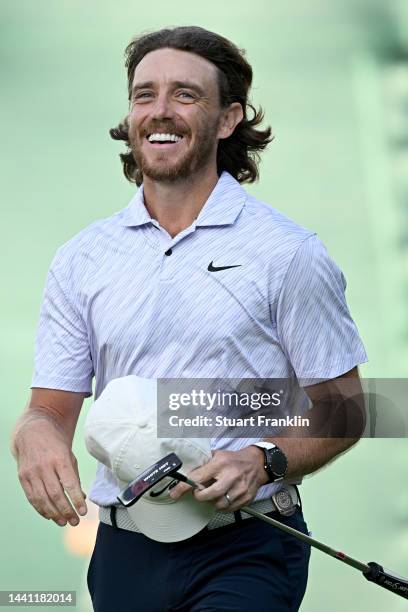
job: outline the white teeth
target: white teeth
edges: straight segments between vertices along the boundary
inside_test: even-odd
[[[153,142],[157,141],[159,142],[163,142],[167,141],[176,142],[180,141],[183,138],[174,134],[152,133],[154,134],[149,135],[148,138],[149,142]]]

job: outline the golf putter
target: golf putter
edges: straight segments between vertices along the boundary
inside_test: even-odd
[[[194,489],[198,488],[203,489],[204,487],[193,481],[186,476],[177,471],[182,467],[182,462],[175,453],[171,453],[149,467],[140,474],[124,489],[121,492],[117,498],[122,505],[126,507],[130,507],[140,499],[146,492],[157,484],[166,477],[170,477],[177,481],[184,482]]]
[[[240,510],[273,526],[291,535],[330,556],[360,571],[366,579],[408,600],[408,580],[384,568],[376,562],[363,563],[301,532],[270,517],[266,516],[247,506],[243,506]],[[177,481],[184,482],[193,488],[201,490],[205,488],[178,471],[182,466],[182,462],[174,452],[166,456],[145,470],[122,491],[117,498],[122,505],[129,507],[138,501],[142,495],[166,477],[170,477]]]

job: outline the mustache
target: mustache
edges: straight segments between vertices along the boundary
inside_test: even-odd
[[[152,124],[145,128],[143,132],[143,136],[157,132],[168,132],[175,133],[180,135],[184,135],[190,133],[183,127],[177,125],[173,123],[162,123],[158,124]]]

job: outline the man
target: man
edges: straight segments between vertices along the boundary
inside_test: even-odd
[[[125,140],[130,150],[121,156],[126,177],[141,187],[127,209],[88,227],[59,250],[49,272],[39,326],[31,400],[15,429],[11,447],[18,463],[20,481],[31,504],[41,515],[61,525],[77,525],[87,506],[71,444],[83,399],[91,394],[94,375],[97,398],[110,380],[132,374],[148,378],[291,378],[302,383],[313,405],[337,391],[339,381],[352,381],[354,392],[359,389],[357,366],[367,358],[344,298],[345,279],[314,233],[295,224],[271,207],[248,195],[238,183],[257,179],[257,155],[270,141],[270,130],[259,130],[262,115],[247,102],[253,73],[242,52],[226,39],[197,27],[184,27],[152,33],[134,40],[127,48],[129,111],[123,123],[110,132],[113,138]],[[214,441],[212,460],[192,473],[199,483],[214,483],[195,494],[197,500],[213,502],[221,516],[235,512],[236,521],[175,544],[160,544],[130,530],[115,528],[115,520],[101,522],[89,573],[89,584],[95,610],[195,610],[278,611],[298,609],[305,591],[309,553],[308,547],[236,512],[244,505],[263,501],[277,515],[270,498],[280,487],[270,458],[278,453],[286,482],[295,482],[324,465],[353,444],[357,438],[291,438],[271,439],[264,449],[253,445],[251,438]],[[110,469],[100,465],[89,497],[100,506],[114,506],[119,487]],[[281,519],[305,532],[300,506],[292,516]],[[171,494],[177,499],[187,488],[179,484]]]

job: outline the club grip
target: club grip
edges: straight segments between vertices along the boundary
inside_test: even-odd
[[[370,562],[367,564],[371,570],[362,573],[367,580],[374,582],[380,586],[404,598],[408,599],[408,580],[389,571],[385,571],[382,566],[375,562]]]

